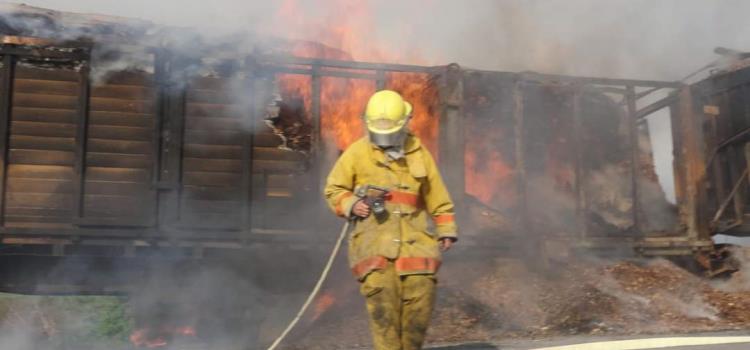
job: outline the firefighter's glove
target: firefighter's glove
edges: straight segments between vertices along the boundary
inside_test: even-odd
[[[371,211],[370,206],[363,200],[359,200],[359,201],[355,203],[352,209],[352,213],[356,216],[362,218],[366,218],[370,215]]]
[[[440,250],[444,252],[449,250],[452,246],[454,244],[455,240],[454,238],[446,237],[445,238],[441,238],[439,241],[439,246]]]

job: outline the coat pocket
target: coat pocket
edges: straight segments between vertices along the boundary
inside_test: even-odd
[[[360,286],[360,294],[365,297],[371,297],[376,295],[381,292],[384,288],[383,277],[383,273],[380,271],[373,271],[367,276]]]

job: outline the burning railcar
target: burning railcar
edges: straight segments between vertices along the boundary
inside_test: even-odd
[[[310,222],[325,222],[318,196],[320,180],[339,151],[361,136],[360,109],[370,92],[387,87],[400,91],[416,105],[412,129],[435,154],[461,209],[469,244],[473,238],[492,239],[498,249],[527,240],[543,244],[560,239],[575,247],[634,248],[649,254],[689,254],[711,248],[710,236],[685,222],[691,196],[680,196],[678,206],[669,205],[656,181],[646,125],[637,121],[655,110],[655,104],[638,110],[638,101],[659,89],[685,89],[683,83],[482,71],[452,65],[432,67],[350,61],[345,53],[316,44],[279,42],[245,54],[218,44],[193,45],[190,53],[169,44],[157,45],[160,30],[136,31],[121,20],[77,17],[74,25],[62,21],[59,13],[12,7],[5,19],[2,51],[0,148],[5,156],[0,171],[4,260],[23,263],[28,270],[24,277],[3,268],[3,290],[43,293],[63,291],[116,292],[132,281],[127,274],[115,283],[110,279],[70,279],[75,273],[49,273],[70,256],[107,262],[102,269],[112,268],[112,261],[139,261],[132,266],[147,266],[150,258],[168,256],[182,259],[224,257],[227,251],[243,252],[259,242],[303,246],[313,238]],[[78,37],[61,37],[53,30],[36,30],[40,17],[52,27],[75,26]],[[676,177],[687,187],[692,175],[678,156]],[[682,137],[675,137],[675,144],[686,145]]]

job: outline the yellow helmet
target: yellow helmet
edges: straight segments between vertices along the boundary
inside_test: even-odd
[[[404,100],[397,92],[390,90],[381,90],[372,95],[367,104],[364,117],[368,130],[372,133],[381,135],[392,134],[402,130],[407,123],[412,113],[412,105]]]

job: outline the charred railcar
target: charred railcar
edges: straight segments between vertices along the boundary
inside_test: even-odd
[[[390,75],[406,73],[424,75],[437,93],[430,106],[438,131],[433,141],[442,172],[459,206],[466,245],[479,238],[488,249],[531,241],[543,245],[560,238],[566,246],[637,250],[647,254],[691,254],[712,249],[710,231],[700,208],[710,194],[700,170],[701,131],[691,93],[704,89],[671,82],[581,77],[472,70],[455,65],[430,67],[294,57],[290,55],[198,49],[189,52],[168,46],[119,45],[115,42],[31,38],[13,28],[2,37],[0,81],[0,168],[0,289],[8,291],[92,293],[125,292],[141,281],[149,269],[165,260],[190,262],[194,267],[221,260],[242,269],[298,269],[299,263],[278,256],[296,256],[290,249],[308,249],[331,235],[317,235],[327,217],[320,198],[320,183],[337,152],[322,129],[322,90],[332,79],[364,81],[372,89],[390,87]],[[638,122],[655,111],[672,105],[676,155],[675,166],[679,221],[674,223],[653,216],[655,206],[670,209],[656,183],[646,126]],[[305,135],[290,135],[273,121],[290,110],[277,89],[280,75],[306,76],[305,115],[295,121],[306,125],[291,128]],[[656,90],[675,91],[667,98],[640,109],[639,102]],[[491,183],[498,198],[474,199],[477,183]]]

